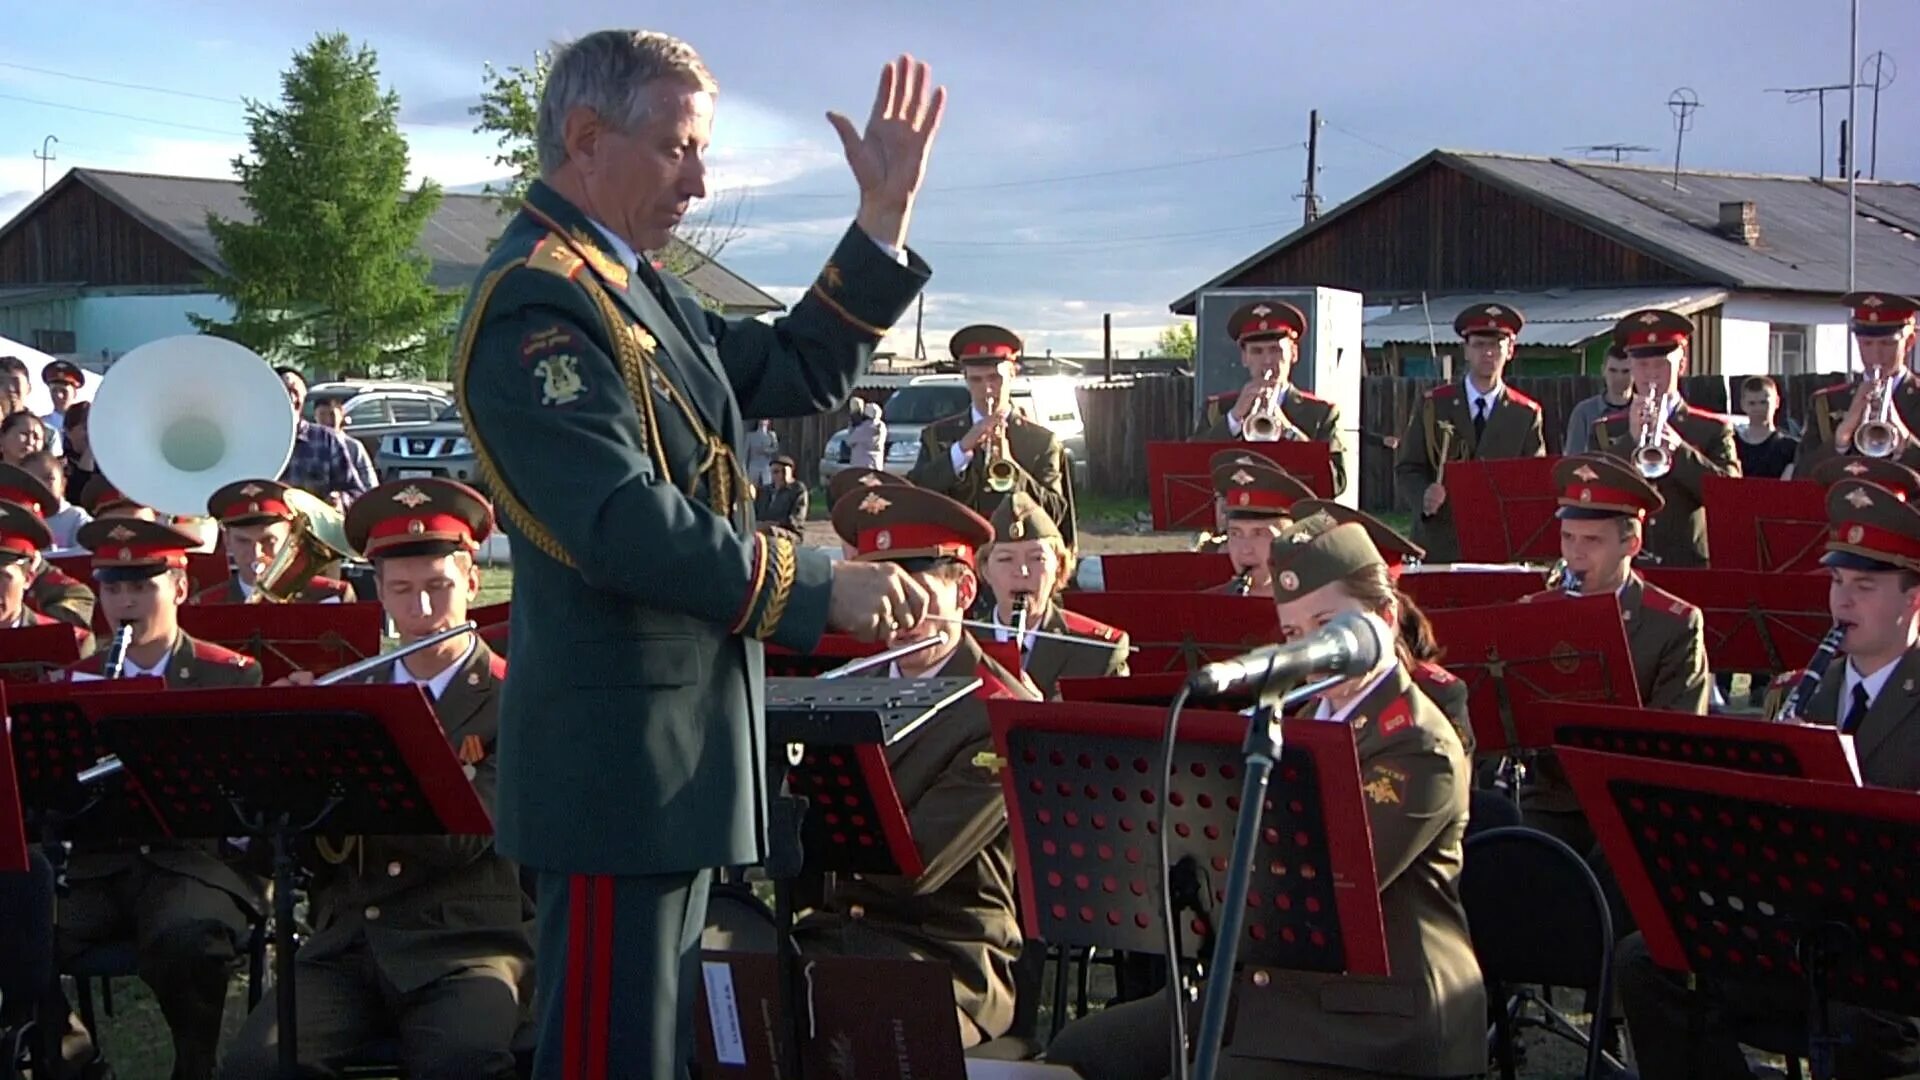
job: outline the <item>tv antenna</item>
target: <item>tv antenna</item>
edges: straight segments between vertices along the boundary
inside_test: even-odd
[[[42,193],[47,190],[47,164],[56,159],[51,150],[51,145],[59,141],[57,136],[50,134],[44,137],[41,150],[33,153],[33,157],[40,161],[42,169]]]
[[[1829,93],[1845,92],[1854,88],[1846,84],[1828,84],[1824,85],[1770,89],[1766,92],[1781,93],[1786,95],[1788,102],[1792,103],[1814,98],[1818,103],[1819,145],[1819,165],[1815,176],[1825,179],[1826,152],[1825,101]],[[1865,84],[1856,84],[1863,88]]]
[[[1869,179],[1877,179],[1877,139],[1879,106],[1881,91],[1892,86],[1898,69],[1891,56],[1882,51],[1876,51],[1863,62],[1859,75],[1861,88],[1871,88],[1873,92],[1871,109]]]
[[[1656,148],[1638,145],[1618,143],[1608,143],[1568,147],[1567,149],[1582,152],[1590,156],[1612,153],[1615,164],[1621,163],[1625,155],[1631,154],[1652,153]]]
[[[1684,136],[1692,127],[1694,113],[1703,106],[1693,88],[1683,86],[1673,91],[1667,103],[1673,115],[1676,133],[1673,185],[1676,191],[1680,188],[1680,174]]]

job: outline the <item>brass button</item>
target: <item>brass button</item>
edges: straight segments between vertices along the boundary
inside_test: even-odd
[[[1251,980],[1256,987],[1265,988],[1269,986],[1272,978],[1268,972],[1262,970],[1254,972]]]
[[[144,844],[139,847],[139,853],[142,855],[147,855],[151,853],[151,846]]]
[[[387,872],[391,878],[400,876],[403,871],[402,864],[398,861],[391,861],[387,867]]]
[[[365,918],[369,920],[378,920],[381,914],[378,906],[368,906],[364,912]]]
[[[850,907],[849,912],[849,916],[854,919],[863,919],[865,915],[865,911],[862,905],[855,904]]]

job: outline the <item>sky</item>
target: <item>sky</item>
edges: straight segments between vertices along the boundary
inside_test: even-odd
[[[824,111],[865,118],[881,65],[903,50],[929,61],[951,99],[908,240],[934,267],[923,310],[926,349],[939,356],[953,330],[977,320],[1007,325],[1025,336],[1030,354],[1099,355],[1102,314],[1112,314],[1116,352],[1136,354],[1173,322],[1168,303],[1301,224],[1309,109],[1321,110],[1317,188],[1327,209],[1436,147],[1578,157],[1593,143],[1652,146],[1636,160],[1671,163],[1675,140],[1669,95],[1691,86],[1702,105],[1684,142],[1685,163],[1702,168],[1812,175],[1820,159],[1818,107],[1769,90],[1848,81],[1850,5],[1843,0],[1377,0],[1363,5],[1285,0],[885,2],[881,0],[674,5],[649,27],[679,35],[698,47],[720,83],[710,200],[718,217],[738,221],[721,261],[785,302],[802,294],[854,212],[858,194]],[[490,139],[470,132],[484,64],[526,63],[538,47],[651,15],[646,5],[583,0],[556,5],[338,0],[326,5],[268,0],[94,0],[80,19],[68,5],[13,4],[0,45],[0,221],[41,191],[44,147],[48,182],[75,166],[223,177],[246,148],[242,99],[277,97],[279,70],[317,33],[341,31],[378,51],[384,80],[399,95],[415,173],[455,188],[499,177]],[[1920,181],[1920,0],[1859,0],[1861,61],[1883,47],[1896,74],[1880,96],[1878,176]],[[1846,96],[1828,96],[1829,174]],[[912,353],[912,312],[883,347]],[[1866,167],[1872,94],[1861,92],[1861,166]]]

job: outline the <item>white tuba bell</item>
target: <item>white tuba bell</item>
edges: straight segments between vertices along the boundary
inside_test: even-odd
[[[90,441],[101,472],[129,499],[171,516],[204,516],[208,498],[223,485],[249,479],[272,479],[281,476],[293,452],[296,419],[285,386],[266,359],[237,343],[203,334],[162,338],[129,351],[110,367],[95,392],[89,420]]]

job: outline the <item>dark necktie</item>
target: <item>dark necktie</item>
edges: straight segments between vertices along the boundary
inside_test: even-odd
[[[1473,418],[1473,425],[1475,434],[1476,446],[1483,436],[1487,417],[1487,400],[1483,398],[1475,402],[1475,412]]]
[[[1854,685],[1850,707],[1839,728],[1841,734],[1851,734],[1857,729],[1868,711],[1870,704],[1868,692],[1863,681]]]

